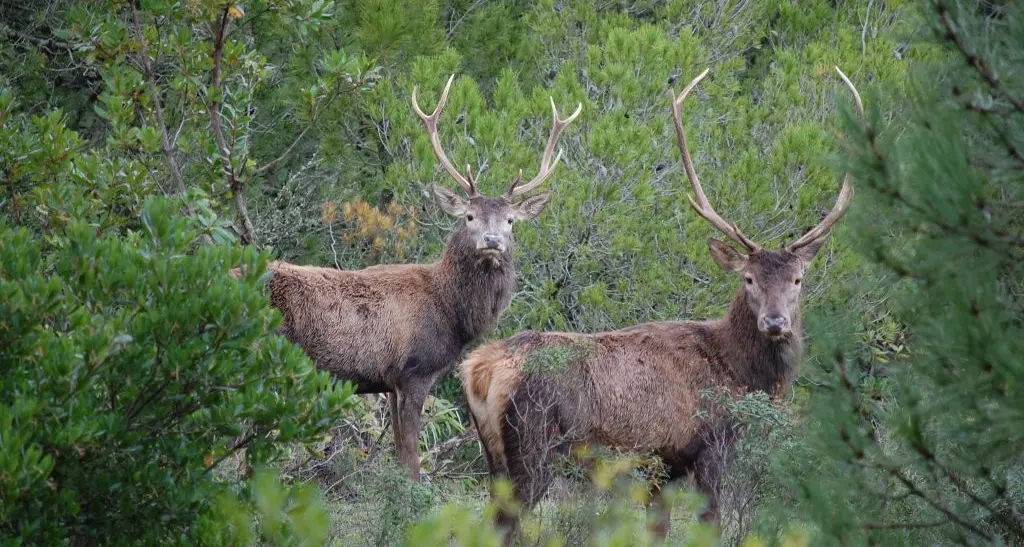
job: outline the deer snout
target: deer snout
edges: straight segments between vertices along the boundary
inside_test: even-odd
[[[505,249],[505,239],[503,235],[496,233],[485,233],[482,237],[481,242],[478,246],[478,250],[503,252]]]
[[[788,322],[785,316],[775,314],[764,315],[762,319],[762,326],[764,331],[768,334],[773,336],[783,334],[788,328]]]

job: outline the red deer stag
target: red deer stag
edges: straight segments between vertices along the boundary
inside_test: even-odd
[[[522,509],[538,503],[552,480],[551,459],[576,443],[585,442],[661,456],[671,480],[691,475],[710,501],[701,518],[717,521],[716,481],[725,463],[713,447],[730,446],[735,437],[728,423],[704,418],[707,404],[701,402],[701,390],[711,387],[772,392],[790,385],[801,354],[802,339],[799,303],[804,272],[852,200],[852,188],[847,178],[831,212],[815,227],[783,250],[765,250],[716,213],[703,191],[689,156],[680,110],[683,101],[707,73],[706,69],[672,100],[672,112],[685,172],[696,198],[689,201],[698,214],[742,247],[743,253],[716,239],[707,240],[711,254],[719,266],[744,280],[724,318],[712,321],[667,321],[646,323],[615,331],[592,334],[529,331],[478,348],[460,365],[460,376],[492,478],[508,477]],[[657,490],[654,504],[660,515],[653,531],[664,539],[669,515]],[[497,519],[509,539],[518,522],[513,511],[500,511]],[[844,78],[860,105],[856,89]]]
[[[468,195],[464,198],[436,184],[432,189],[445,213],[465,219],[463,225],[449,237],[439,261],[429,264],[379,265],[356,271],[273,262],[268,267],[273,274],[268,281],[271,304],[283,313],[282,335],[302,348],[318,367],[340,379],[352,381],[360,393],[388,393],[398,461],[419,481],[418,439],[423,404],[437,378],[452,367],[467,345],[493,329],[510,303],[517,279],[512,253],[513,238],[512,227],[515,221],[536,218],[549,199],[546,193],[519,200],[514,199],[542,184],[554,172],[562,153],[551,159],[561,132],[580,114],[582,103],[567,119],[560,119],[552,98],[553,124],[536,178],[520,186],[521,177],[499,198],[478,194],[469,166],[464,176],[453,165],[443,150],[437,131],[438,118],[447,100],[454,75],[450,76],[433,114],[427,116],[418,106],[415,86],[412,95],[413,108],[425,127],[438,162]]]

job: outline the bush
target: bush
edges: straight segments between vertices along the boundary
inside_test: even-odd
[[[323,547],[330,536],[330,518],[318,490],[312,485],[299,485],[288,489],[271,470],[260,470],[255,475],[242,499],[225,493],[220,495],[211,513],[200,522],[199,533],[203,545],[227,545],[236,546],[260,544],[267,544],[284,547],[294,545]]]
[[[251,464],[273,461],[283,443],[313,439],[334,421],[352,390],[334,385],[326,374],[317,372],[300,350],[274,334],[280,315],[268,308],[262,287],[266,255],[232,246],[197,246],[197,221],[178,216],[181,203],[155,198],[144,205],[140,230],[98,235],[96,228],[74,218],[44,246],[26,229],[0,228],[0,363],[0,533],[27,543],[50,544],[191,543],[197,518],[209,510],[212,498],[229,487],[213,473],[219,463],[243,447]],[[241,280],[232,279],[226,271],[240,264],[249,268]]]

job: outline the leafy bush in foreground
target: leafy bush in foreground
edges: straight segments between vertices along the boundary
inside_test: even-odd
[[[177,215],[181,203],[158,199],[144,205],[141,230],[97,236],[95,227],[72,219],[62,233],[50,235],[56,245],[44,247],[27,229],[0,228],[0,422],[0,534],[39,544],[158,544],[191,543],[192,528],[216,495],[228,487],[212,473],[217,464],[244,446],[249,463],[269,462],[283,443],[312,439],[331,425],[352,391],[335,385],[295,347],[273,334],[280,316],[268,308],[261,281],[267,257],[254,251],[225,246],[194,246],[200,234],[191,221]],[[243,263],[250,271],[239,281],[227,275],[228,269]]]

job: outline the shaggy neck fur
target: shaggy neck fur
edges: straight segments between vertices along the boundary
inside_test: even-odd
[[[778,339],[773,340],[758,329],[756,316],[747,304],[745,290],[741,288],[735,296],[728,314],[719,325],[720,335],[727,339],[723,345],[727,352],[726,358],[740,386],[747,386],[749,390],[762,390],[771,394],[776,393],[776,388],[785,388],[790,384],[802,350],[802,327],[799,309],[795,310],[791,317],[792,326],[790,334]]]
[[[440,282],[447,287],[442,293],[451,297],[450,308],[455,317],[457,334],[463,345],[493,329],[501,315],[509,305],[516,281],[516,270],[511,254],[511,241],[503,254],[489,256],[478,254],[475,243],[470,238],[468,229],[463,228],[451,235],[439,263],[442,274]]]

